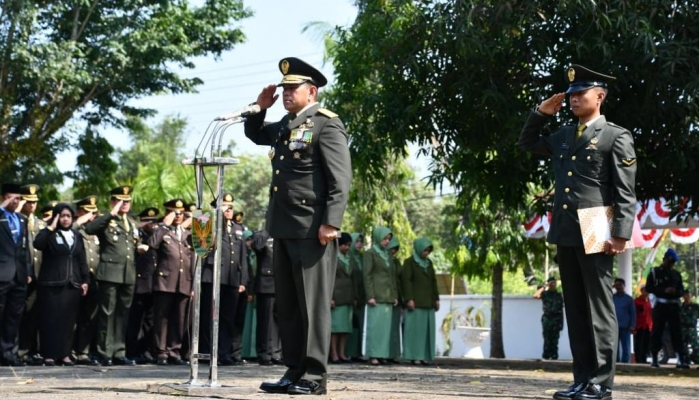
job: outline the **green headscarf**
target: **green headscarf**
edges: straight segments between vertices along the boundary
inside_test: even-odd
[[[243,239],[246,240],[253,236],[254,233],[253,232],[249,230],[245,230],[243,233]]]
[[[356,232],[351,234],[352,240],[349,252],[348,253],[350,259],[354,260],[357,266],[362,270],[363,268],[362,262],[363,264],[362,256],[359,250],[357,250],[355,246],[357,241],[360,237],[363,238],[363,234]]]
[[[379,255],[385,262],[387,269],[390,265],[389,256],[386,248],[382,247],[381,242],[384,238],[393,232],[387,227],[382,226],[378,226],[374,228],[372,236],[373,242],[372,247]]]
[[[396,236],[393,236],[389,242],[386,248],[388,250],[390,250],[394,248],[400,247],[400,244]]]
[[[423,251],[430,247],[433,247],[431,241],[424,237],[420,237],[415,240],[413,244],[414,251],[413,252],[413,258],[419,266],[425,269],[429,266],[430,261],[429,258],[422,258],[420,255]]]

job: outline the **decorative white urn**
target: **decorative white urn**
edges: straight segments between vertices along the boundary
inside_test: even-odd
[[[463,343],[465,344],[465,353],[463,357],[475,359],[483,359],[484,355],[482,345],[488,338],[490,334],[490,328],[484,327],[459,326],[455,327],[462,332]]]

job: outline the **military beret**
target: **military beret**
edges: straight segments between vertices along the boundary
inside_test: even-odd
[[[21,192],[21,186],[13,183],[3,183],[1,189],[3,195],[6,194],[12,193],[13,194],[20,194]]]
[[[167,211],[177,211],[181,212],[185,210],[185,202],[183,199],[179,198],[175,198],[168,201],[163,204]]]
[[[616,78],[596,72],[576,64],[573,64],[567,71],[567,78],[569,82],[569,87],[565,94],[570,94],[582,91],[587,90],[593,87],[598,87],[607,88],[609,82],[614,81]]]
[[[110,194],[112,198],[116,198],[118,200],[130,201],[132,199],[131,195],[133,188],[134,187],[128,186],[118,186],[120,187],[113,188],[110,192]]]
[[[325,86],[327,84],[327,80],[322,73],[312,66],[304,61],[294,57],[288,57],[283,59],[279,63],[279,68],[283,75],[283,78],[281,82],[278,86],[306,83],[307,82],[319,87]]]
[[[159,215],[159,211],[157,208],[153,207],[148,207],[138,214],[140,221],[157,221],[157,216]]]
[[[23,200],[31,202],[37,202],[38,200],[37,192],[39,191],[40,187],[35,184],[29,184],[21,187],[20,189],[20,193]]]
[[[91,212],[97,212],[98,210],[97,203],[98,197],[93,195],[84,198],[76,202],[76,207],[81,208],[86,211]]]

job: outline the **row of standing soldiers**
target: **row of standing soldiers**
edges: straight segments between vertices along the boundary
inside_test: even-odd
[[[40,211],[44,218],[35,216],[38,185],[10,186],[9,192],[21,193],[21,210],[26,216],[27,271],[31,282],[22,301],[23,315],[13,354],[4,354],[5,365],[42,364],[134,365],[138,362],[182,365],[187,364],[190,307],[196,257],[192,244],[190,207],[181,199],[173,199],[165,203],[166,215],[159,219],[157,208],[148,208],[138,215],[140,223],[130,213],[132,188],[128,186],[115,187],[110,193],[111,212],[98,216],[97,196],[89,196],[75,203],[74,224],[62,230],[52,214],[54,202]],[[265,365],[280,362],[281,348],[274,315],[274,286],[271,241],[267,232],[247,232],[242,224],[243,213],[233,213],[233,195],[225,194],[222,201],[225,221],[221,247],[220,326],[217,358],[222,366],[242,363],[243,337],[246,311],[257,311],[256,349],[250,351]],[[40,273],[44,264],[47,271],[55,269],[56,262],[31,245],[43,230],[46,237],[61,239],[64,234],[81,239],[79,247],[69,239],[71,252],[79,252],[67,286],[84,287],[78,306],[71,309],[52,311],[60,301],[37,302],[37,287],[47,286],[46,277],[51,272]],[[212,252],[202,262],[200,337],[200,353],[209,353],[211,348],[210,325],[214,257]],[[52,314],[59,315],[58,325],[69,326],[65,335],[40,334],[41,320]],[[51,354],[42,354],[50,348],[50,340],[62,342]],[[67,208],[73,208],[62,202],[60,210]]]

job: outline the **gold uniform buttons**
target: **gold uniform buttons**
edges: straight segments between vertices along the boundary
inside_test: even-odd
[[[160,276],[164,276],[163,272],[159,272],[159,274]]]
[[[570,188],[565,188],[564,192],[565,191],[567,193],[571,192],[570,191]]]
[[[568,208],[567,204],[565,204],[561,207],[565,210]]]
[[[570,170],[567,174],[568,176],[572,176],[573,174],[572,170],[571,172]]]
[[[285,140],[284,143],[285,146],[288,145],[288,141]]]
[[[137,278],[138,276],[140,279],[141,275],[142,274],[137,274]]]
[[[280,160],[283,160],[284,158],[284,157],[282,154],[280,157]]]
[[[276,170],[275,173],[276,174],[278,175],[280,172],[280,170]]]
[[[591,156],[588,155],[587,158],[588,161],[591,160]]]
[[[181,269],[179,269],[180,272],[184,272],[183,271],[182,267]]]
[[[306,200],[304,199],[302,199],[301,203],[304,204],[306,204]]]
[[[576,160],[576,156],[574,155],[570,158],[574,161]]]
[[[273,189],[275,193],[276,192],[278,191],[278,187],[275,186]]]

